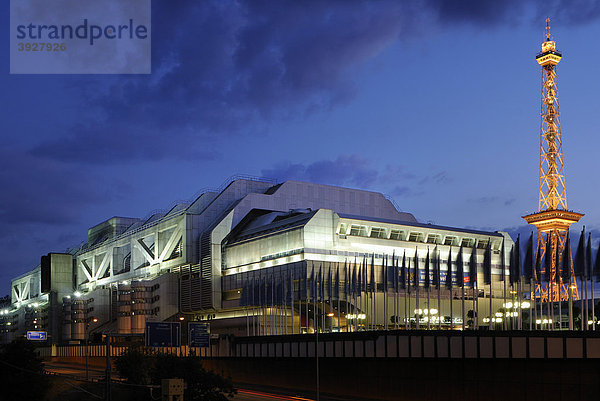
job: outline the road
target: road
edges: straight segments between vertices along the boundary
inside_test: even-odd
[[[314,401],[314,398],[307,398],[295,395],[278,394],[271,392],[238,388],[238,394],[232,399],[235,401],[266,401]],[[67,375],[73,378],[79,378],[85,381],[86,373],[84,364],[56,362],[45,362],[44,364],[46,371],[56,374]],[[96,366],[88,366],[90,380],[103,380],[105,373],[103,368]],[[118,375],[114,374],[114,378]]]

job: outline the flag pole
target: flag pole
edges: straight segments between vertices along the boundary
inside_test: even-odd
[[[442,317],[441,304],[441,263],[440,259],[439,250],[437,252],[436,273],[437,276],[436,281],[438,293],[438,330],[441,330]]]

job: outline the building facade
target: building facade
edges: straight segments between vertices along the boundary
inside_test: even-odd
[[[465,316],[459,304],[477,301],[478,313],[472,313],[469,326],[485,325],[484,316],[489,316],[505,302],[505,288],[512,239],[505,233],[468,230],[420,223],[409,213],[399,211],[390,200],[380,193],[293,181],[277,184],[257,179],[234,179],[218,190],[205,192],[192,202],[175,204],[169,211],[154,213],[146,219],[114,217],[89,229],[86,243],[66,253],[51,253],[42,257],[40,266],[12,280],[10,306],[1,311],[7,340],[23,335],[29,330],[45,330],[55,343],[81,342],[95,333],[143,334],[146,321],[210,321],[212,332],[240,335],[256,335],[375,329],[400,329],[414,327],[463,328]],[[460,276],[468,283],[461,286]]]

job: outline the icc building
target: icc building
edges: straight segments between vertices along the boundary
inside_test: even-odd
[[[512,239],[506,233],[469,230],[419,223],[412,214],[401,211],[381,193],[294,181],[275,183],[259,179],[241,178],[232,180],[218,190],[204,192],[192,202],[175,204],[170,210],[155,213],[145,218],[113,217],[90,228],[83,244],[65,253],[47,253],[36,268],[12,280],[10,303],[0,313],[3,340],[8,341],[34,330],[46,331],[51,342],[57,344],[78,343],[98,333],[143,334],[147,322],[209,322],[211,333],[237,336],[369,330],[421,328],[451,329],[484,328],[502,320],[496,312],[506,305],[506,290],[509,280]]]

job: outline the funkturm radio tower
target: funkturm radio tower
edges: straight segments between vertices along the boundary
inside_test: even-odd
[[[546,19],[546,37],[543,43],[541,52],[536,56],[536,60],[542,68],[540,159],[539,176],[539,199],[538,212],[522,217],[530,224],[535,225],[538,231],[537,261],[552,260],[549,266],[545,266],[542,261],[544,280],[535,274],[535,286],[532,290],[532,296],[545,301],[569,300],[569,291],[571,291],[571,299],[578,299],[577,288],[573,273],[569,275],[571,283],[564,282],[559,271],[559,266],[570,225],[579,221],[583,214],[567,210],[566,190],[564,172],[561,131],[557,86],[557,78],[556,67],[562,57],[561,53],[557,51],[555,41],[551,40],[550,33],[549,19]],[[572,261],[562,264],[573,270]],[[552,258],[545,258],[546,252],[551,252]]]

